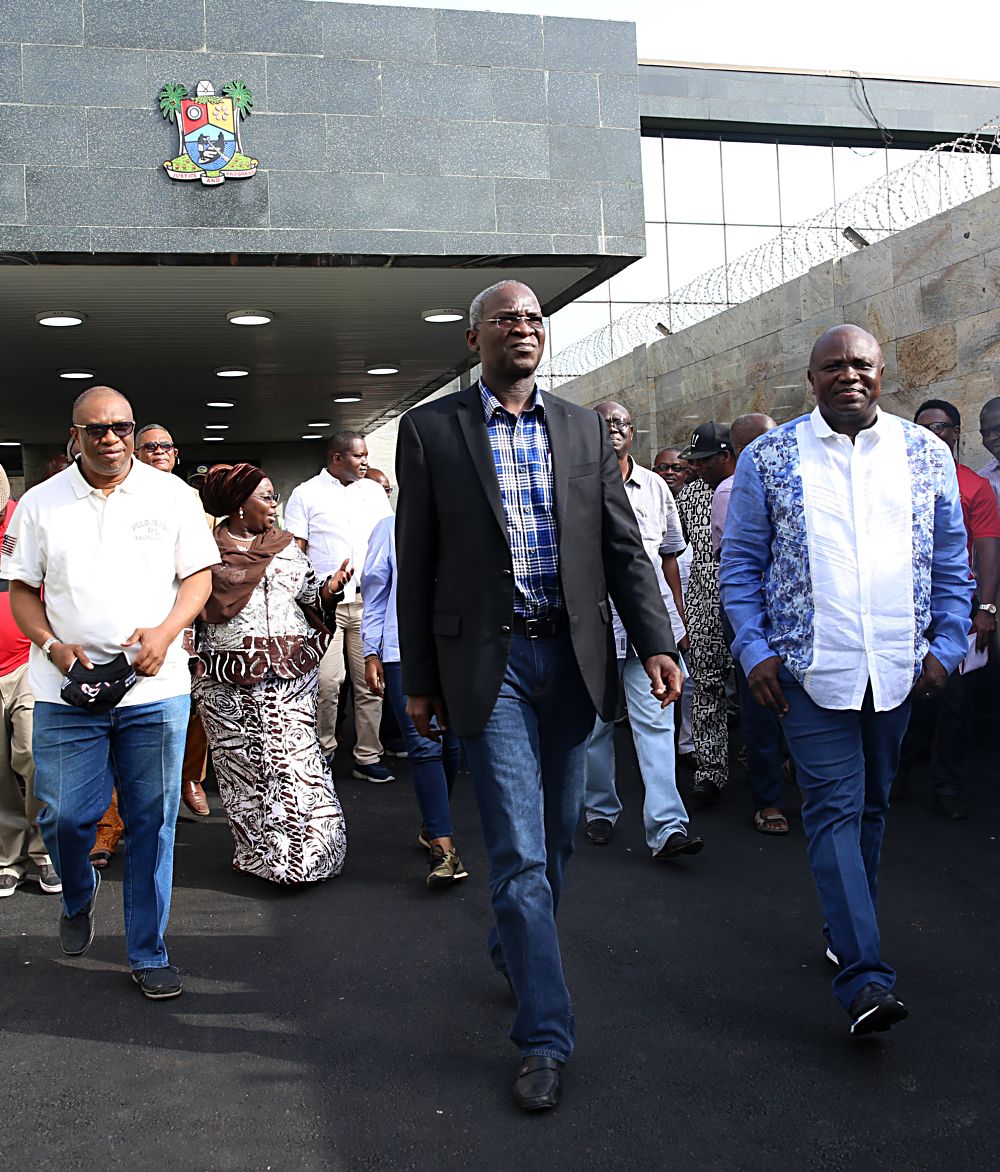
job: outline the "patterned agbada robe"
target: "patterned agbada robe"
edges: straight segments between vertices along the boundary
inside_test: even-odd
[[[718,567],[713,551],[711,533],[711,510],[713,491],[703,480],[697,480],[685,486],[675,501],[692,553],[691,569],[685,594],[685,621],[691,646],[685,657],[694,685],[692,704],[692,732],[697,760],[695,783],[707,781],[722,790],[728,779],[728,735],[725,688],[732,663],[722,630]]]
[[[340,874],[347,846],[344,818],[317,735],[318,667],[299,675],[296,665],[282,662],[282,648],[297,648],[313,633],[299,603],[317,605],[318,593],[316,578],[306,556],[292,542],[275,555],[242,611],[221,624],[199,624],[197,649],[211,669],[196,680],[193,691],[207,733],[220,792],[235,840],[234,868],[277,883],[312,882]],[[255,681],[241,685],[222,681],[218,675]],[[260,671],[262,653],[271,663]]]

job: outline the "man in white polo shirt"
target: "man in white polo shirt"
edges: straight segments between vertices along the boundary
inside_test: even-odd
[[[393,781],[395,776],[381,763],[382,747],[379,736],[383,700],[366,687],[361,631],[362,603],[357,583],[365,561],[369,539],[377,522],[393,512],[385,492],[377,482],[366,479],[369,450],[361,433],[341,430],[329,439],[327,468],[292,491],[285,512],[285,526],[308,555],[320,581],[346,564],[355,573],[344,589],[344,599],[336,608],[336,633],[321,663],[319,687],[319,731],[321,745],[332,771],[339,692],[345,678],[344,649],[346,645],[354,693],[356,738],[353,777],[378,783]]]
[[[134,460],[132,407],[122,395],[109,387],[92,387],[74,403],[72,432],[80,445],[80,457],[71,467],[28,491],[19,505],[14,548],[5,560],[15,621],[32,641],[28,678],[35,697],[34,740],[37,797],[46,804],[38,823],[63,885],[62,948],[67,955],[82,955],[94,937],[94,907],[101,878],[87,859],[97,822],[108,805],[115,776],[127,838],[124,895],[127,952],[133,979],[148,998],[176,997],[183,989],[169,962],[163,938],[169,916],[174,830],[180,797],[181,766],[189,708],[189,672],[180,634],[203,606],[211,590],[210,566],[219,561],[217,547],[187,486]],[[102,710],[87,708],[102,666],[124,652],[135,673],[130,690],[128,666],[116,678],[115,705]],[[77,686],[66,689],[64,678],[75,671],[82,676]]]

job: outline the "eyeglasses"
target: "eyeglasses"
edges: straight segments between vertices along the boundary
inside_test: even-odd
[[[935,422],[922,425],[925,429],[932,431],[934,434],[939,435],[945,431],[956,429],[957,425],[950,422]]]
[[[139,445],[139,450],[148,454],[153,454],[159,452],[163,452],[176,451],[178,446],[171,442],[145,442]]]
[[[135,421],[115,421],[117,422],[81,424],[73,423],[74,427],[84,430],[92,440],[101,440],[109,429],[119,438],[125,438],[132,434],[135,428]]]
[[[687,469],[687,465],[679,463],[661,463],[653,466],[653,470],[657,472],[671,471],[677,473],[684,473]]]
[[[281,499],[280,492],[273,492],[268,494],[253,494],[252,499],[266,503],[279,504]]]
[[[489,323],[506,332],[522,322],[526,323],[535,333],[544,332],[544,318],[539,314],[505,314],[494,318],[482,319],[481,324]]]
[[[622,434],[627,433],[633,426],[632,421],[618,417],[611,417],[606,419],[606,424],[609,431],[616,431]]]

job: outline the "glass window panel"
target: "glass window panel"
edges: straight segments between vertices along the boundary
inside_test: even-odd
[[[552,354],[557,355],[563,350],[597,330],[610,324],[609,304],[575,302],[566,306],[551,317],[549,325],[549,341]]]
[[[667,232],[670,287],[672,297],[697,277],[725,264],[725,244],[724,229],[722,225],[667,224]],[[710,300],[724,300],[726,296],[724,280],[720,294]]]
[[[836,204],[841,205],[849,201],[849,207],[838,207],[836,227],[841,228],[850,225],[863,232],[865,228],[888,228],[888,201],[883,192],[869,193],[864,190],[886,176],[886,150],[881,147],[833,147]]]
[[[721,223],[723,218],[722,201],[720,144],[718,140],[678,139],[664,138],[663,143],[663,164],[666,193],[666,211],[668,220],[701,223]]]
[[[665,228],[663,224],[652,223],[646,225],[646,256],[633,263],[610,279],[611,299],[617,301],[655,301],[668,298],[669,293]]]
[[[722,162],[725,220],[729,223],[760,225],[780,225],[780,214],[778,188],[777,146],[773,143],[722,142]]]
[[[640,142],[645,210],[645,220],[663,222],[665,218],[663,161],[662,154],[662,139],[658,137],[653,138],[643,137]]]
[[[794,225],[822,216],[820,223],[834,225],[833,206],[835,202],[833,178],[833,156],[831,147],[778,144],[780,194],[781,198],[781,221],[783,225]]]

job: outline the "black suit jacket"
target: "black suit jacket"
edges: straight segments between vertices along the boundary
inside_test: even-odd
[[[408,695],[438,693],[445,697],[451,727],[461,736],[481,733],[496,701],[509,655],[515,588],[503,506],[477,383],[470,388],[411,410],[400,419],[396,465],[399,493],[396,529],[399,634],[404,689]],[[619,688],[607,594],[612,596],[639,657],[676,652],[670,622],[627,495],[603,418],[545,392],[542,398],[552,458],[560,576],[576,659],[593,704],[605,719],[613,716]]]

